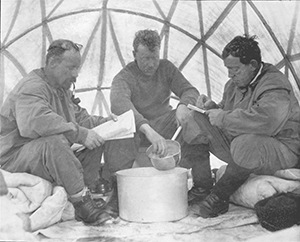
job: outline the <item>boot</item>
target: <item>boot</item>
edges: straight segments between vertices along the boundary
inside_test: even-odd
[[[221,178],[217,181],[213,189],[217,196],[224,200],[229,200],[229,197],[247,180],[250,175],[250,174],[254,172],[254,169],[247,169],[240,166],[233,162],[232,162],[227,165],[227,166],[225,171]]]
[[[102,197],[106,196],[112,189],[111,189],[109,181],[103,178],[103,168],[104,166],[105,165],[101,164],[98,177],[89,187],[90,191],[91,191],[91,195],[96,204],[99,208],[103,207],[106,203]]]
[[[118,194],[117,183],[116,178],[113,178],[112,185],[112,191],[109,197],[108,197],[106,201],[107,201],[106,205],[104,207],[105,211],[111,216],[114,218],[117,218],[119,215],[119,209],[118,198]]]
[[[227,200],[223,200],[218,197],[214,192],[211,192],[204,200],[197,204],[192,205],[191,209],[194,213],[195,214],[204,218],[215,217],[216,217],[227,212],[229,208],[229,199]]]
[[[101,164],[99,171],[99,173],[98,177],[89,187],[92,194],[93,198],[98,197],[104,196],[111,191],[111,189],[109,181],[103,178],[103,172],[104,164]]]
[[[213,186],[213,182],[210,163],[209,155],[210,157],[209,149],[208,145],[204,144],[198,144],[194,145],[190,145],[184,146],[184,153],[183,157],[184,161],[192,166],[192,170],[193,186],[188,192],[188,201],[189,205],[202,201],[210,192]]]
[[[197,204],[193,205],[192,210],[198,215],[204,218],[215,217],[219,215],[227,212],[229,207],[229,199],[232,194],[247,180],[249,176],[253,171],[252,169],[248,169],[241,167],[236,164],[232,162],[227,167],[224,174],[220,179],[215,185],[210,194],[201,202]]]
[[[211,190],[212,189],[207,189],[199,186],[195,186],[195,184],[188,192],[188,205],[192,205],[200,202],[210,194]]]
[[[79,221],[83,221],[85,224],[92,225],[100,225],[107,221],[107,220],[111,219],[111,216],[103,209],[105,208],[99,208],[96,204],[94,200],[93,200],[89,191],[86,191],[82,196],[80,200],[72,203],[75,209],[75,219]]]

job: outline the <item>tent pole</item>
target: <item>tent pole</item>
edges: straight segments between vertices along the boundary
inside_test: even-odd
[[[41,65],[42,67],[45,62],[46,58],[45,56],[46,52],[46,28],[47,22],[45,21],[46,19],[46,11],[45,0],[40,0],[41,15],[42,21],[42,43],[41,60]]]
[[[109,24],[110,30],[112,37],[113,42],[118,56],[120,62],[123,68],[126,64],[124,59],[122,55],[121,48],[120,48],[118,40],[114,29],[110,13],[108,14],[109,20]]]
[[[248,18],[247,12],[247,8],[246,1],[244,0],[241,1],[242,6],[243,22],[244,30],[244,32],[248,37],[249,33]]]
[[[107,6],[108,0],[104,0],[103,2],[102,11],[102,19],[101,32],[100,41],[101,39],[100,48],[100,64],[98,80],[98,87],[101,87],[103,82],[104,75],[105,69],[106,47],[107,33]],[[103,115],[102,104],[101,106],[102,102],[101,98],[98,99],[100,100],[96,100],[94,101],[98,103],[99,115]],[[99,95],[96,95],[96,97],[100,97]],[[99,92],[99,90],[96,91]]]
[[[233,0],[232,0],[226,7],[223,12],[222,12],[218,18],[210,28],[198,42],[193,48],[187,56],[183,61],[179,67],[179,70],[182,70],[184,67],[189,61],[197,51],[200,47],[200,46],[204,44],[207,39],[212,36],[215,31],[223,21],[237,3],[237,1]],[[212,48],[208,49],[211,51],[221,58],[221,56]],[[206,44],[207,48],[209,48],[208,44],[207,46]]]
[[[160,34],[160,36],[162,39],[164,35],[165,36],[164,43],[164,47],[163,58],[167,59],[168,57],[168,47],[169,39],[170,27],[169,23],[170,23],[173,16],[177,7],[178,3],[178,1],[177,0],[173,0],[172,4],[171,6],[167,18],[164,14],[156,0],[153,0],[153,2],[155,6],[161,15],[164,20],[164,24]]]
[[[293,76],[294,77],[299,88],[300,90],[300,80],[296,73],[296,72],[288,57],[280,43],[269,25],[261,13],[256,7],[254,3],[250,0],[248,0],[249,5],[250,5],[258,17],[264,25],[266,29],[270,35],[280,52],[285,60],[286,64],[290,70]]]
[[[16,20],[19,15],[19,12],[21,4],[21,0],[18,0],[15,9],[12,20],[9,27],[8,31],[2,43],[2,45],[4,45],[9,37],[9,36],[11,32],[14,27]]]
[[[211,86],[209,76],[209,71],[207,54],[207,50],[205,45],[202,45],[203,56],[204,70],[206,85],[207,91],[207,95],[210,99],[211,97]],[[204,34],[204,29],[203,16],[202,5],[201,1],[197,1],[198,13],[200,30],[201,38],[205,43]]]
[[[287,57],[290,59],[289,57],[291,56],[292,48],[294,42],[295,36],[295,32],[297,24],[300,5],[298,1],[294,4],[297,6],[295,6],[293,18],[291,28],[288,44],[287,51]],[[287,77],[288,75],[288,69],[286,65],[286,70],[285,70]],[[300,83],[297,83],[297,84],[300,89]]]
[[[4,100],[3,101],[4,97],[5,82],[4,78],[5,76],[4,61],[4,57],[1,53],[0,58],[0,106],[1,106]]]

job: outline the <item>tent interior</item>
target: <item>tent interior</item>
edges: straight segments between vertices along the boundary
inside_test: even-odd
[[[81,101],[80,105],[86,108],[90,114],[107,116],[110,112],[110,88],[113,78],[125,65],[133,60],[132,43],[135,32],[142,29],[154,29],[158,31],[162,41],[160,57],[169,59],[200,92],[205,94],[217,102],[221,101],[224,85],[229,78],[221,57],[222,48],[236,35],[256,35],[261,49],[263,61],[273,64],[288,77],[300,103],[300,26],[299,21],[300,1],[268,0],[261,1],[251,0],[219,0],[89,0],[85,1],[63,0],[1,0],[1,46],[0,69],[0,107],[17,82],[32,70],[44,66],[47,48],[52,41],[58,39],[68,39],[83,45],[82,53],[82,62],[79,75],[77,79],[75,92]],[[20,232],[20,234],[0,231],[0,235],[9,233],[16,239],[48,241],[197,241],[300,241],[300,226],[294,226],[287,231],[271,232],[261,227],[253,209],[231,203],[229,212],[216,218],[207,219],[197,218],[190,215],[177,222],[151,223],[132,223],[119,218],[103,226],[91,227],[71,219],[63,221],[61,212],[59,219],[48,223],[34,233]],[[220,167],[223,163],[212,155],[212,167]],[[297,185],[295,189],[300,190],[300,176],[293,181]],[[1,222],[4,220],[4,203],[1,203]],[[175,96],[171,103],[175,109],[177,101]],[[12,228],[16,229],[15,221],[11,218]]]

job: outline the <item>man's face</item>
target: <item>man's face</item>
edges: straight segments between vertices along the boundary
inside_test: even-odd
[[[134,56],[139,68],[145,75],[149,76],[153,76],[155,73],[159,65],[159,47],[156,47],[153,52],[149,50],[149,48],[145,46],[140,44],[138,47],[136,52],[134,52]]]
[[[228,77],[232,79],[236,86],[241,87],[239,88],[245,87],[249,84],[254,77],[255,75],[255,68],[253,65],[249,64],[245,65],[246,64],[241,63],[239,57],[234,57],[230,55],[225,59],[224,60],[224,64],[225,66],[228,70]]]
[[[55,77],[56,83],[54,84],[58,87],[62,87],[66,90],[70,89],[71,86],[73,82],[75,83],[78,75],[79,69],[81,62],[81,57],[80,53],[74,50],[66,50],[63,55],[61,62],[56,61],[52,68],[53,74]]]

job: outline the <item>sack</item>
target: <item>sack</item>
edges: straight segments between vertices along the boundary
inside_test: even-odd
[[[300,195],[288,192],[289,193],[283,193],[277,194],[267,198],[260,201],[255,204],[254,208],[258,217],[261,226],[271,231],[275,231],[287,228],[292,226],[296,224],[300,225]]]

